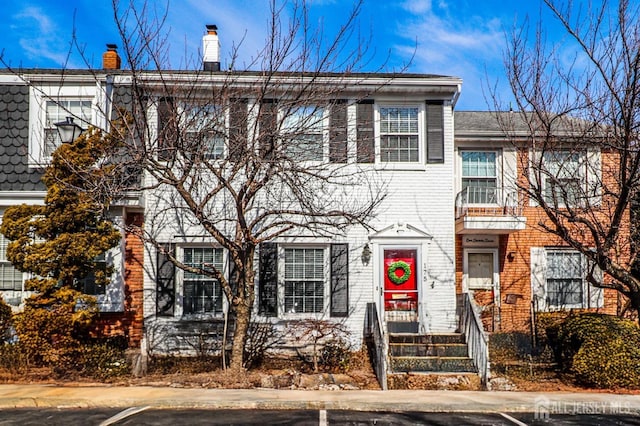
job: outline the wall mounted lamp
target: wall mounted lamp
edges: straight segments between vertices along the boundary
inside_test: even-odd
[[[70,143],[74,141],[85,130],[75,122],[72,117],[66,117],[65,121],[58,122],[54,124],[57,128],[62,143]]]

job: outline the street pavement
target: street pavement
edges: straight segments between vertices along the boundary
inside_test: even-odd
[[[322,410],[451,412],[483,412],[573,414],[625,414],[640,415],[640,395],[619,394],[600,392],[533,392],[455,391],[399,390],[382,391],[378,390],[319,390],[231,389],[210,389],[134,386],[69,386],[30,384],[0,384],[0,409],[17,408],[94,408],[105,407],[196,408],[213,409]]]

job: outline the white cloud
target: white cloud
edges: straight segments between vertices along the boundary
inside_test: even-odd
[[[493,18],[486,19],[478,16],[465,14],[462,8],[455,8],[455,16],[448,16],[446,3],[441,1],[435,6],[428,0],[412,3],[411,10],[406,6],[408,2],[402,4],[403,8],[414,13],[403,21],[397,23],[397,36],[407,41],[406,45],[397,47],[395,51],[408,55],[415,53],[411,68],[417,72],[447,75],[460,77],[464,80],[461,102],[465,108],[484,109],[486,104],[482,91],[486,77],[485,67],[489,63],[494,64],[501,61],[504,38],[500,20]],[[414,48],[416,40],[418,45]]]
[[[420,14],[430,12],[432,7],[432,3],[431,0],[409,0],[402,3],[401,6],[404,10],[414,14]]]
[[[40,62],[52,61],[60,66],[64,65],[67,57],[66,49],[69,47],[69,41],[64,41],[60,36],[60,32],[56,25],[54,20],[41,9],[37,7],[27,7],[11,17],[12,19],[10,26],[12,30],[17,37],[18,43],[28,58]]]

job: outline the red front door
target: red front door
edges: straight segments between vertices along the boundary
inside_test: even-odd
[[[417,249],[384,249],[383,276],[384,274],[384,302],[386,311],[417,311],[418,294],[417,285]]]

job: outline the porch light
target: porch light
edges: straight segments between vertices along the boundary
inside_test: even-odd
[[[66,117],[65,121],[58,122],[54,124],[57,128],[62,143],[70,143],[74,141],[85,130],[73,121],[73,117]]]
[[[369,263],[371,259],[371,251],[369,246],[367,242],[363,248],[361,256],[361,260],[363,265],[367,266]]]

